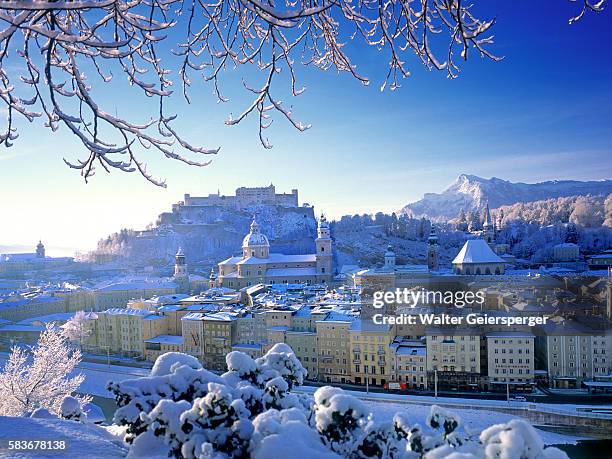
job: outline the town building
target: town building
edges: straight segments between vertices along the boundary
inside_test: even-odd
[[[329,229],[329,224],[323,216],[318,223],[317,237],[315,240],[316,254],[288,255],[277,253],[270,253],[270,244],[267,237],[260,230],[259,225],[254,218],[250,227],[250,231],[243,240],[242,247],[242,255],[229,258],[218,264],[219,273],[217,283],[220,286],[238,289],[259,284],[301,284],[330,283],[333,277],[333,261],[332,241]]]
[[[488,364],[488,389],[494,391],[506,391],[509,384],[513,391],[522,391],[531,392],[534,384],[535,357],[534,346],[535,335],[527,332],[509,331],[499,331],[486,334]]]
[[[183,352],[183,337],[179,335],[160,335],[143,341],[145,344],[145,358],[149,361],[154,362],[161,355],[167,352]]]
[[[544,336],[538,337],[538,356],[543,368],[547,371],[549,385],[554,388],[570,389],[581,388],[583,384],[596,378],[612,374],[612,330],[594,330],[589,327],[574,320],[556,317],[543,326]]]
[[[351,372],[349,338],[349,331],[354,318],[348,316],[343,314],[332,312],[324,319],[316,322],[316,330],[318,341],[318,379],[323,382],[344,383],[351,382]]]
[[[455,274],[462,275],[497,275],[504,274],[505,270],[505,261],[494,252],[486,241],[482,239],[471,239],[466,241],[459,253],[452,262],[453,270]]]
[[[112,308],[98,312],[94,327],[94,334],[89,340],[89,344],[102,352],[124,356],[145,358],[145,342],[150,339],[167,333],[167,323],[164,317],[146,310],[126,308]]]
[[[390,346],[394,336],[389,325],[378,325],[367,319],[358,319],[351,322],[349,329],[349,342],[351,365],[351,374],[354,384],[365,384],[367,378],[368,384],[384,386],[392,379],[393,351]]]
[[[607,270],[612,269],[612,250],[607,250],[600,253],[592,256],[588,258],[588,265],[590,269],[595,270]]]
[[[557,244],[553,246],[553,262],[574,262],[580,259],[580,250],[578,245],[574,243],[569,243],[565,243]]]
[[[429,389],[433,389],[437,386],[438,390],[477,390],[481,385],[480,331],[472,329],[436,328],[427,328],[426,333],[427,381]]]
[[[74,264],[74,259],[71,257],[50,257],[46,255],[46,249],[40,240],[34,252],[28,253],[18,253],[0,254],[0,276],[4,275],[11,276],[17,275],[20,276],[28,272],[33,272],[63,268],[67,268]]]
[[[403,384],[406,389],[426,390],[427,386],[427,351],[426,344],[421,340],[408,340],[401,337],[397,337],[391,345],[393,362],[392,365],[393,382]]]

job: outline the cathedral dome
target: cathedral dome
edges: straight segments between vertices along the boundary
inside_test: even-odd
[[[244,237],[242,245],[243,248],[258,247],[269,247],[269,242],[266,236],[260,232],[260,228],[258,224],[254,218],[250,226],[250,232]]]

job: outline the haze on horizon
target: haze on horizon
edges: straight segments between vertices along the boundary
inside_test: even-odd
[[[612,115],[612,61],[606,58],[612,38],[612,13],[585,16],[584,20],[570,27],[566,23],[571,11],[565,8],[548,8],[524,0],[510,5],[504,2],[481,6],[497,18],[494,49],[506,58],[498,64],[472,56],[457,80],[449,80],[441,73],[423,71],[415,61],[410,65],[414,75],[397,91],[380,93],[378,82],[384,77],[373,70],[388,58],[368,50],[357,63],[373,80],[366,88],[346,76],[301,69],[298,78],[308,89],[303,95],[290,101],[299,120],[314,124],[312,129],[301,135],[278,118],[267,133],[275,148],[266,151],[259,145],[255,120],[231,128],[222,124],[228,113],[243,110],[245,93],[227,86],[231,102],[216,105],[209,86],[201,85],[194,93],[192,106],[176,102],[186,139],[209,147],[222,146],[212,165],[201,169],[158,158],[153,152],[147,160],[149,171],[168,180],[168,190],[154,187],[135,174],[107,174],[100,170],[87,186],[76,172],[66,167],[61,157],[75,158],[83,155],[79,145],[62,129],[54,134],[37,125],[20,125],[20,137],[13,148],[0,150],[0,205],[3,223],[0,227],[0,245],[33,247],[42,238],[50,255],[60,255],[60,249],[89,251],[95,247],[97,240],[123,228],[142,229],[186,193],[198,196],[213,193],[232,194],[238,186],[263,186],[274,183],[279,192],[299,188],[301,202],[309,203],[332,218],[354,213],[391,212],[421,198],[424,192],[441,192],[461,173],[530,183],[556,179],[597,180],[612,178],[612,134],[608,126]],[[119,112],[139,110],[146,117],[145,107],[131,107],[128,93],[109,93]]]

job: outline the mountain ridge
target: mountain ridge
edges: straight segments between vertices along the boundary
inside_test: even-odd
[[[612,180],[607,179],[595,181],[561,180],[553,180],[534,183],[512,182],[496,177],[486,178],[464,173],[458,176],[456,180],[440,193],[424,193],[423,198],[407,205],[402,208],[398,213],[410,215],[418,218],[423,217],[438,221],[445,221],[456,217],[462,207],[466,212],[483,209],[488,204],[492,208],[524,202],[530,202],[547,199],[572,196],[589,195],[606,195],[612,192]]]

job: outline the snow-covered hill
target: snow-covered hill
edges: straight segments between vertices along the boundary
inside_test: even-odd
[[[142,231],[122,230],[99,242],[97,250],[86,257],[92,259],[107,256],[116,257],[124,264],[136,264],[161,266],[173,263],[175,254],[180,246],[186,254],[188,263],[214,264],[232,255],[240,252],[242,239],[248,233],[250,224],[255,214],[262,231],[270,241],[272,251],[290,254],[297,253],[310,253],[314,251],[314,237],[316,237],[316,223],[313,207],[287,207],[272,205],[253,205],[240,210],[225,206],[174,206],[173,211],[159,215],[156,225]]]
[[[491,209],[520,202],[528,202],[568,196],[589,195],[606,195],[612,192],[612,180],[590,181],[556,180],[530,184],[521,182],[515,183],[494,177],[490,179],[486,179],[473,175],[461,174],[450,186],[441,193],[426,193],[421,200],[407,205],[401,209],[400,213],[429,218],[438,221],[456,218],[462,207],[466,211],[483,209],[488,202]]]

